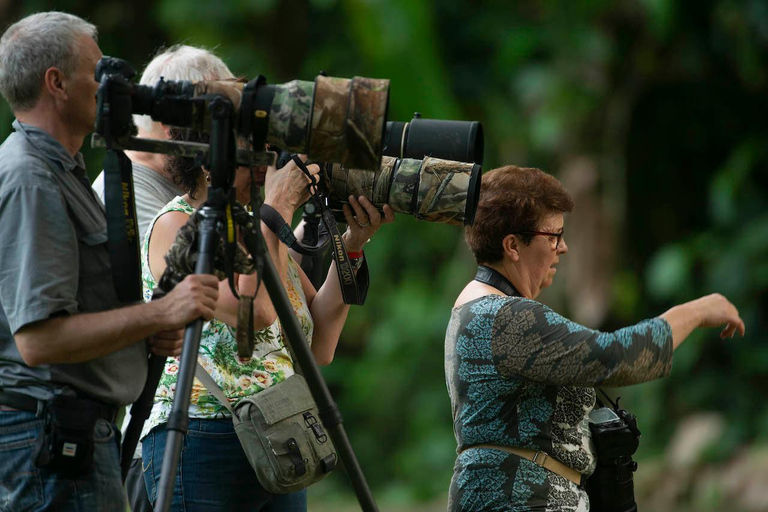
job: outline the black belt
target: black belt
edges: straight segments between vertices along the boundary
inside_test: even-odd
[[[5,405],[26,412],[38,413],[44,410],[46,406],[46,402],[24,394],[5,391],[0,391],[0,405]],[[106,420],[112,423],[116,420],[119,407],[91,399],[87,399],[79,398],[82,400],[87,400],[91,405],[95,406],[98,413],[98,417]]]

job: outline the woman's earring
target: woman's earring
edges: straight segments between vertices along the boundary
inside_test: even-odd
[[[205,178],[207,183],[211,184],[211,179],[210,172],[206,172],[206,176]]]

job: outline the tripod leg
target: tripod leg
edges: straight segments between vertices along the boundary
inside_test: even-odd
[[[376,512],[378,509],[342,424],[342,416],[333,400],[306,341],[278,274],[269,255],[264,251],[263,280],[287,337],[293,353],[307,383],[318,408],[323,424],[329,432],[343,464],[351,481],[361,507],[364,512]]]
[[[183,441],[188,429],[189,419],[189,405],[204,320],[199,319],[187,325],[185,333],[179,369],[179,376],[173,402],[173,406],[166,425],[168,432],[167,443],[165,448],[155,511],[168,512],[171,504],[176,473]],[[213,260],[218,239],[217,225],[224,220],[222,212],[204,207],[200,213],[202,218],[199,224],[199,251],[195,269],[197,274],[211,273],[213,268]]]

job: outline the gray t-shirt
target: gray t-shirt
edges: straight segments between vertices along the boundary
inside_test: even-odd
[[[103,357],[82,363],[27,366],[19,354],[13,335],[23,326],[58,315],[105,311],[120,306],[113,284],[107,247],[106,221],[103,206],[89,186],[81,153],[73,158],[57,140],[41,129],[14,121],[14,130],[0,148],[0,387],[46,400],[56,391],[67,388],[106,402],[121,405],[133,402],[142,389],[147,373],[147,353],[145,343],[139,342]]]
[[[185,193],[172,182],[157,172],[145,166],[136,163],[132,163],[133,182],[137,221],[139,226],[139,240],[142,244],[149,225],[160,209],[177,196]],[[94,181],[92,187],[104,203],[104,172],[102,171]]]

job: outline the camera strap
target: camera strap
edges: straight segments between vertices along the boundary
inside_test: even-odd
[[[621,397],[617,397],[615,403],[603,389],[597,389],[603,396],[610,406],[619,417],[627,426],[631,430],[635,436],[639,438],[641,434],[637,426],[637,421],[635,416],[624,409],[620,408],[619,403]],[[596,393],[596,402],[599,407],[607,407]]]
[[[117,296],[123,302],[136,302],[141,300],[142,295],[138,232],[136,216],[132,175],[132,163],[123,151],[108,148],[104,162],[105,188],[105,210],[107,223],[108,247],[113,280]]]
[[[606,392],[601,389],[596,390],[599,391],[614,410],[618,410],[618,398],[615,403]],[[596,395],[596,402],[599,407],[607,407],[597,394]]]
[[[474,280],[491,286],[501,291],[509,296],[521,296],[521,295],[510,281],[500,273],[494,269],[483,265],[478,265],[478,269]]]
[[[312,193],[310,197],[321,216],[333,245],[332,255],[335,262],[344,304],[364,305],[369,285],[369,273],[367,261],[364,257],[362,264],[357,272],[349,258],[336,221],[333,214],[327,206],[327,197],[322,188],[317,187],[317,180],[311,174],[304,163],[297,155],[293,155],[292,160],[312,182],[309,186]],[[285,231],[284,227],[276,229],[265,222],[276,235],[280,230]],[[291,231],[291,236],[285,238],[296,240]],[[328,244],[326,242],[320,242],[317,247]],[[285,222],[281,216],[277,215],[284,224]],[[275,209],[269,208],[266,211]]]
[[[264,222],[277,236],[280,241],[296,252],[305,256],[316,257],[322,255],[326,250],[331,237],[327,236],[320,238],[316,246],[308,246],[298,241],[293,232],[290,226],[276,210],[271,206],[263,203],[260,208],[261,218]]]

